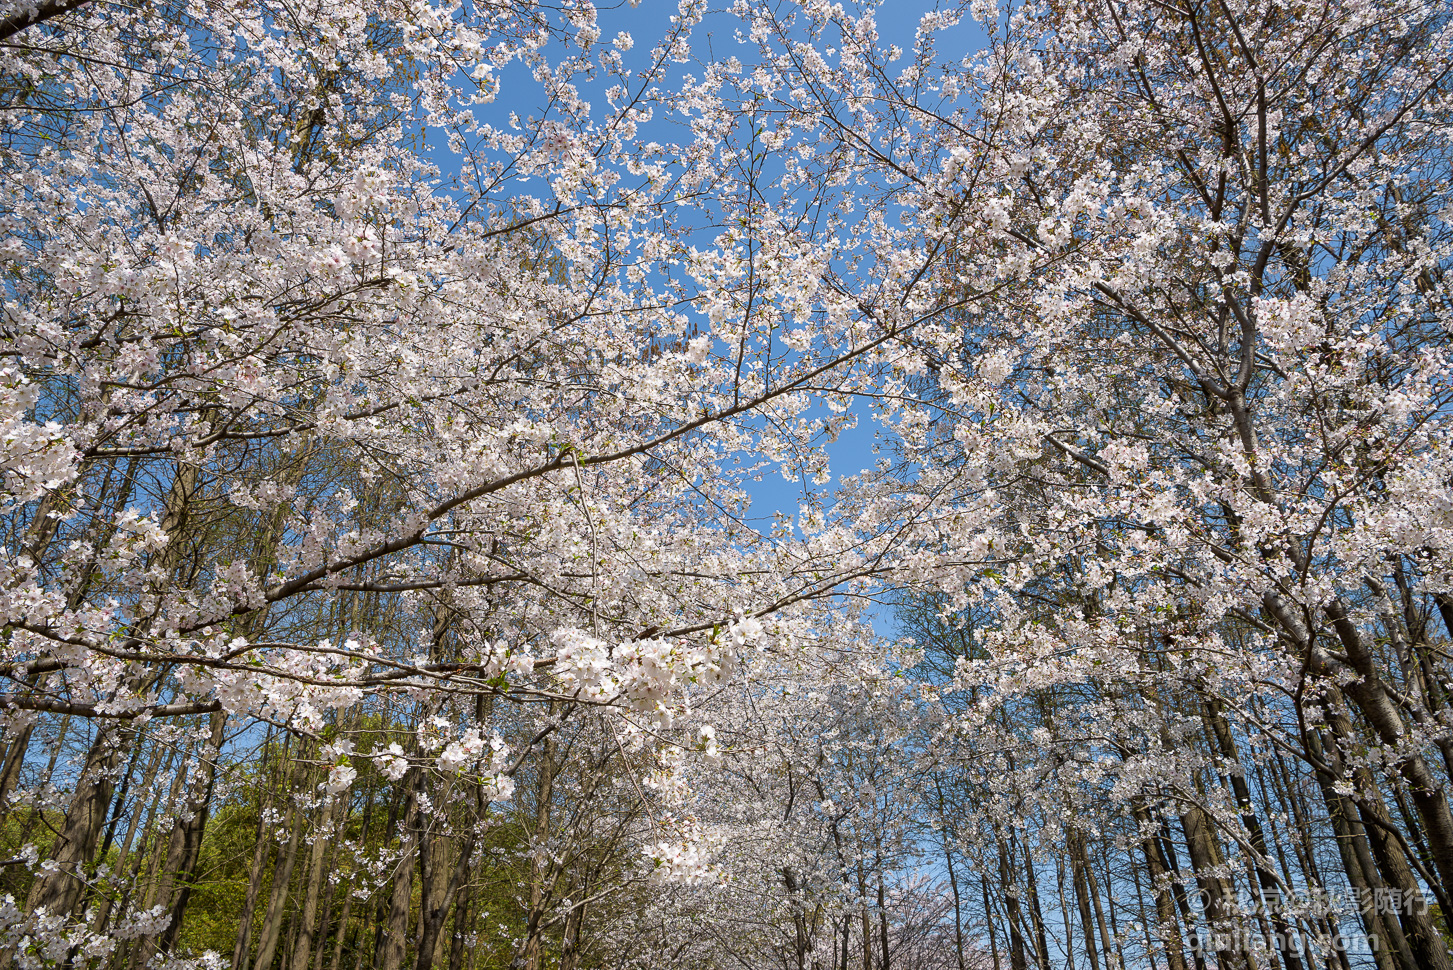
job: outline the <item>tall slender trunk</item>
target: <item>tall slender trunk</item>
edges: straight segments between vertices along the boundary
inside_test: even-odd
[[[339,921],[329,970],[340,970],[342,963],[342,956],[351,917],[354,897],[352,892],[346,890],[350,887],[345,883],[344,905]],[[373,814],[376,789],[370,785],[364,806],[359,844],[366,847],[368,843],[368,836]]]
[[[117,724],[103,724],[89,750],[52,855],[56,867],[36,880],[27,899],[26,910],[32,912],[43,909],[48,913],[68,916],[72,914],[84,888],[82,869],[89,864],[96,849],[107,817],[114,785],[114,772],[128,754],[127,730]]]
[[[996,933],[994,915],[991,909],[989,896],[987,875],[981,875],[981,893],[985,916],[985,922],[989,937],[990,945],[990,952],[994,970],[1001,970],[1001,966]]]
[[[1011,970],[1027,970],[1028,964],[1025,939],[1022,928],[1025,922],[1022,911],[1010,844],[1001,835],[998,824],[994,824],[998,854],[1000,883],[1004,899],[1010,940],[1010,956]],[[1036,953],[1036,966],[1039,959]]]
[[[964,938],[962,916],[962,904],[959,883],[955,870],[953,859],[953,854],[946,831],[944,843],[945,858],[954,905],[954,934],[956,966],[958,970],[965,970]]]
[[[1181,879],[1178,859],[1169,831],[1169,820],[1158,819],[1155,831],[1154,843],[1162,857],[1164,866],[1171,875],[1175,901],[1180,912],[1192,945],[1191,949],[1196,970],[1206,970],[1204,943],[1198,939],[1198,922],[1190,902],[1187,884]]]
[[[1340,602],[1334,601],[1327,610],[1350,665],[1359,677],[1346,686],[1345,692],[1355,703],[1381,742],[1395,751],[1407,751],[1396,762],[1398,770],[1409,786],[1409,794],[1423,823],[1429,849],[1445,894],[1453,892],[1453,819],[1444,787],[1435,780],[1422,756],[1409,748],[1405,722],[1383,684],[1361,634]]]
[[[890,940],[885,893],[885,877],[881,853],[875,857],[875,865],[877,872],[877,893],[879,928],[879,940],[881,948],[881,970],[891,970],[891,959]]]
[[[327,880],[325,880],[321,903],[321,910],[314,935],[316,940],[310,966],[322,969],[325,965],[324,960],[336,896]],[[331,838],[328,849],[321,868],[325,874],[330,872],[336,859],[336,848]]]
[[[191,884],[200,853],[201,843],[209,812],[215,777],[216,759],[223,740],[227,716],[224,710],[211,714],[209,737],[200,757],[198,767],[192,778],[187,798],[174,824],[169,840],[155,901],[170,909],[171,918],[167,927],[155,942],[154,951],[167,952],[176,938],[190,898]],[[173,890],[178,882],[180,886],[173,898]]]
[[[376,965],[379,970],[401,970],[407,950],[408,920],[412,895],[412,882],[419,846],[419,828],[421,824],[416,788],[421,782],[415,767],[405,777],[406,805],[400,856],[395,868],[391,895],[379,945]]]
[[[538,766],[534,829],[532,835],[535,851],[532,856],[528,893],[528,910],[526,916],[526,937],[522,957],[525,970],[541,970],[542,960],[541,944],[542,922],[545,916],[548,891],[547,881],[552,867],[546,848],[550,839],[551,811],[554,776],[556,769],[557,746],[553,733],[545,739]],[[558,715],[558,702],[551,700],[550,715]]]
[[[135,837],[139,829],[144,814],[138,805],[131,810],[129,822],[113,868],[113,891],[100,893],[100,901],[91,922],[92,928],[98,932],[105,932],[113,909],[115,892],[119,888],[121,877],[126,871]],[[161,745],[153,745],[143,773],[140,791],[145,792],[151,791],[157,771],[162,761]],[[123,790],[129,786],[129,777],[123,785]],[[141,747],[138,743],[135,750],[140,751]],[[118,795],[118,804],[123,795]]]
[[[1333,773],[1327,752],[1316,729],[1309,729],[1306,738],[1308,750],[1317,763],[1316,776],[1324,797],[1349,885],[1353,892],[1367,937],[1373,943],[1373,956],[1380,970],[1414,970],[1415,966],[1411,950],[1399,924],[1385,917],[1373,903],[1382,896],[1383,884],[1370,850],[1357,808],[1337,790],[1338,776]],[[1340,942],[1333,938],[1327,944],[1334,947]]]
[[[1302,962],[1293,945],[1294,933],[1284,911],[1281,887],[1270,867],[1267,844],[1258,814],[1254,808],[1237,747],[1220,701],[1208,692],[1203,692],[1205,712],[1212,736],[1220,752],[1225,770],[1252,848],[1250,861],[1274,931],[1275,948],[1287,970],[1303,970]]]
[[[3,767],[0,771],[0,813],[4,813],[7,808],[10,794],[17,786],[34,728],[34,723],[28,723],[19,731],[9,745]]]
[[[1400,902],[1395,913],[1382,912],[1384,929],[1400,925],[1417,965],[1425,970],[1451,970],[1446,943],[1429,918],[1417,880],[1409,865],[1403,847],[1392,834],[1395,830],[1370,770],[1358,764],[1350,773],[1354,786],[1356,807],[1362,820],[1364,833],[1382,879],[1387,887],[1395,891]],[[1335,712],[1328,719],[1332,734],[1331,743],[1324,743],[1324,750],[1331,766],[1345,775],[1347,771],[1339,753],[1350,729],[1344,717]]]
[[[352,892],[346,892],[344,896],[343,908],[339,916],[335,932],[333,952],[329,964],[329,970],[339,970],[342,965],[342,957],[347,938],[352,914],[353,896]]]
[[[289,804],[287,842],[282,849],[280,864],[275,867],[262,927],[259,935],[257,956],[253,966],[255,970],[271,970],[281,936],[292,874],[302,836],[304,817],[293,796],[304,788],[307,772],[300,756],[294,763],[288,790]]]
[[[1145,899],[1141,876],[1141,868],[1135,864],[1132,856],[1127,851],[1127,858],[1130,863],[1129,867],[1135,891],[1136,913],[1137,921],[1141,927],[1145,950],[1150,966],[1150,970],[1160,970],[1156,955],[1156,949],[1150,932],[1151,918],[1145,904]]]
[[[440,961],[446,919],[461,887],[467,879],[469,867],[472,862],[476,839],[472,824],[470,830],[455,853],[452,866],[448,865],[448,854],[442,838],[437,838],[426,854],[432,860],[430,864],[434,871],[429,884],[421,899],[419,949],[416,970],[428,970]]]
[[[455,910],[448,965],[449,970],[463,970],[465,943],[471,914],[472,894],[467,884],[461,890]],[[578,930],[576,942],[578,946]],[[564,961],[564,955],[562,955],[562,965]],[[576,952],[574,947],[571,952]]]
[[[1077,831],[1071,829],[1066,832],[1066,838],[1073,885],[1086,956],[1092,970],[1099,970],[1099,956],[1095,943],[1087,885],[1081,861],[1081,853],[1075,848],[1080,837]],[[1067,957],[1072,948],[1069,938],[1072,924],[1067,908],[1064,917],[1067,941],[1066,939]]]
[[[1270,759],[1271,769],[1267,774],[1285,810],[1290,818],[1295,837],[1289,839],[1297,858],[1302,876],[1309,890],[1315,893],[1323,892],[1326,886],[1311,841],[1312,823],[1310,819],[1310,808],[1305,802],[1302,791],[1293,784],[1291,772],[1283,758],[1278,755]],[[1344,947],[1324,947],[1327,970],[1352,970]],[[1331,915],[1324,913],[1312,916],[1313,929],[1323,939],[1332,939],[1336,929]],[[1280,848],[1282,842],[1274,837],[1273,841]]]
[[[327,848],[333,832],[333,821],[339,814],[340,800],[329,805],[315,831],[309,855],[307,870],[308,875],[303,908],[298,918],[298,932],[288,970],[308,970],[313,948],[313,937],[320,894],[325,872],[324,861]]]
[[[1154,898],[1158,925],[1156,936],[1161,942],[1170,970],[1187,970],[1170,886],[1171,878],[1155,843],[1154,826],[1149,810],[1138,799],[1132,803],[1132,810],[1142,836],[1141,843]]]
[[[1046,970],[1052,966],[1049,955],[1046,926],[1038,894],[1038,881],[1033,861],[1033,856],[1029,846],[1023,844],[1024,866],[1029,906],[1032,922],[1038,965]],[[1011,842],[1015,840],[1011,832]]]
[[[1083,839],[1077,839],[1074,844],[1074,851],[1079,855],[1079,864],[1082,868],[1087,887],[1087,893],[1091,902],[1107,967],[1111,970],[1116,970],[1118,963],[1117,958],[1118,954],[1114,948],[1101,903],[1097,876],[1085,849]]]
[[[1216,950],[1220,967],[1251,966],[1250,956],[1245,950],[1234,945],[1237,935],[1235,904],[1231,887],[1217,872],[1221,864],[1220,854],[1214,841],[1209,816],[1199,804],[1191,803],[1181,814],[1180,821],[1196,879],[1205,903],[1205,913],[1210,940],[1201,942],[1203,948],[1208,944]]]
[[[264,820],[268,806],[265,798],[260,803],[260,814],[256,842],[250,867],[248,888],[243,907],[238,918],[238,930],[235,941],[231,966],[236,970],[248,970],[251,953],[251,938],[256,907],[273,842],[267,837]]]
[[[867,880],[865,868],[860,860],[857,865],[858,904],[860,921],[862,970],[872,970],[873,958],[873,952],[871,918],[867,901]]]

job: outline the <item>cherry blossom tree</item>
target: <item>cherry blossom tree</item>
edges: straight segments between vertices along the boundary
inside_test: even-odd
[[[508,799],[513,777],[558,721],[515,752],[473,713],[478,696],[559,706],[608,705],[639,726],[662,730],[687,713],[684,685],[731,677],[737,653],[764,638],[787,651],[802,630],[793,609],[880,571],[892,537],[870,540],[808,520],[794,532],[759,531],[745,517],[744,479],[765,459],[797,476],[827,473],[815,441],[847,420],[808,413],[822,390],[863,383],[920,316],[938,312],[900,265],[871,299],[850,286],[839,242],[873,212],[842,219],[832,190],[773,173],[734,134],[751,114],[721,92],[732,64],[712,64],[703,80],[679,75],[701,7],[685,3],[659,42],[627,68],[628,32],[606,41],[592,7],[222,3],[131,10],[89,3],[14,7],[5,17],[5,511],[6,716],[16,785],[38,717],[80,727],[83,747],[43,870],[17,905],[36,922],[12,922],[12,958],[55,958],[55,947],[102,957],[113,944],[83,917],[119,783],[152,721],[210,717],[209,765],[228,733],[267,723],[300,736],[308,759],[331,761],[324,786],[342,794],[359,772],[345,737],[321,744],[361,706],[400,713],[415,736],[372,751],[373,764],[409,792],[405,831],[420,808],[420,772],[476,772],[487,802]],[[174,867],[194,865],[199,811],[182,809]],[[388,932],[383,965],[403,959],[401,924]],[[152,922],[181,914],[164,884]],[[527,118],[493,106],[525,97],[538,105]],[[652,139],[673,120],[687,137],[669,146]],[[203,802],[214,784],[208,767],[192,784]],[[405,833],[401,873],[423,845]],[[263,950],[270,961],[278,923],[266,917]],[[24,784],[5,795],[39,805]]]
[[[1445,901],[1450,878],[1445,654],[1433,642],[1447,596],[1448,226],[1449,17],[1440,5],[1046,4],[972,8],[993,39],[984,55],[963,65],[933,65],[937,102],[878,83],[858,104],[893,104],[928,137],[883,156],[915,189],[920,223],[954,253],[940,264],[946,285],[1001,286],[995,300],[966,312],[954,346],[922,352],[916,400],[883,405],[899,424],[897,473],[915,495],[938,502],[946,526],[930,548],[958,551],[932,580],[959,624],[973,616],[978,654],[959,661],[958,688],[980,696],[956,730],[980,731],[1007,714],[1016,727],[1037,706],[1002,795],[1041,802],[1046,822],[1100,790],[1108,812],[1143,817],[1129,844],[1152,838],[1158,811],[1178,820],[1211,930],[1201,955],[1225,965],[1254,958],[1258,940],[1288,969],[1302,965],[1281,902],[1315,881],[1276,864],[1251,782],[1253,759],[1288,755],[1326,800],[1319,812],[1336,831],[1350,888],[1365,899],[1384,891],[1416,902],[1394,914],[1362,909],[1367,934],[1383,944],[1379,966],[1446,966],[1446,946],[1422,900]],[[1230,857],[1244,860],[1242,891]]]

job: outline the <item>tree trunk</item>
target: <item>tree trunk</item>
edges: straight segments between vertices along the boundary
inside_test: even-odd
[[[292,773],[293,783],[289,788],[289,813],[288,842],[282,850],[280,865],[275,867],[263,924],[259,937],[257,956],[252,970],[270,970],[281,936],[286,903],[288,898],[291,878],[302,836],[304,818],[293,797],[302,786],[306,774],[300,757],[295,763]]]
[[[1011,970],[1027,970],[1028,966],[1026,950],[1026,942],[1021,928],[1024,922],[1013,868],[1008,846],[1002,838],[997,836],[998,825],[995,826],[998,848],[1000,877],[1002,890],[1004,896],[1010,939],[1010,952]]]
[[[1211,939],[1202,942],[1203,950],[1208,944],[1216,950],[1219,967],[1250,966],[1250,958],[1243,948],[1234,948],[1232,942],[1236,937],[1235,904],[1231,887],[1215,871],[1222,863],[1212,835],[1209,817],[1199,804],[1191,803],[1179,816],[1195,876],[1205,902],[1206,930]]]
[[[1215,742],[1218,748],[1252,848],[1250,861],[1274,930],[1275,948],[1287,970],[1303,970],[1302,961],[1293,946],[1294,932],[1285,915],[1280,884],[1270,868],[1267,844],[1259,817],[1254,808],[1238,752],[1220,701],[1207,692],[1203,692],[1205,713]]]
[[[1087,884],[1087,894],[1091,902],[1107,967],[1111,970],[1116,970],[1118,963],[1101,903],[1097,877],[1085,850],[1083,840],[1078,838],[1074,841],[1073,850],[1079,857],[1078,863],[1082,869],[1084,878]],[[1091,948],[1088,940],[1086,948]]]
[[[325,811],[315,832],[308,860],[308,878],[303,908],[298,920],[298,932],[289,970],[308,970],[313,948],[313,937],[319,899],[325,873],[324,858],[333,829],[332,822],[337,815],[339,802],[335,801]]]
[[[1032,920],[1038,966],[1045,970],[1052,966],[1049,955],[1045,922],[1039,900],[1037,875],[1034,867],[1032,853],[1027,845],[1023,845],[1024,866],[1030,913]],[[1011,831],[1011,843],[1015,840]]]
[[[1132,803],[1132,811],[1142,833],[1141,844],[1145,857],[1154,899],[1158,923],[1157,937],[1161,942],[1170,970],[1187,970],[1184,957],[1182,941],[1170,892],[1171,875],[1167,872],[1155,842],[1154,825],[1149,812],[1139,800]]]
[[[885,881],[881,854],[876,858],[877,878],[877,892],[879,927],[879,935],[881,950],[881,970],[891,970],[891,962],[890,940],[886,910]]]
[[[211,714],[209,739],[201,755],[199,768],[193,779],[187,799],[171,833],[157,897],[158,902],[170,909],[171,921],[156,942],[156,949],[161,952],[168,952],[178,933],[190,897],[191,885],[200,854],[201,844],[210,809],[218,754],[223,741],[227,716],[226,712],[220,710]],[[173,900],[172,891],[178,881],[181,886]]]
[[[1001,966],[998,947],[994,916],[990,904],[988,888],[988,880],[986,875],[981,875],[981,893],[985,916],[985,922],[989,936],[990,946],[990,953],[994,970],[1001,970]]]
[[[1351,666],[1360,677],[1346,686],[1346,694],[1353,700],[1383,744],[1394,750],[1406,750],[1408,739],[1404,721],[1381,681],[1360,632],[1352,622],[1340,602],[1334,601],[1327,610]],[[1397,767],[1409,786],[1409,793],[1422,821],[1428,844],[1445,895],[1453,890],[1453,820],[1443,786],[1436,782],[1421,755],[1413,749],[1396,761]]]
[[[529,882],[528,910],[526,916],[526,938],[522,956],[524,970],[541,970],[542,961],[541,944],[542,922],[544,918],[548,895],[547,881],[552,867],[546,849],[550,836],[550,814],[557,749],[553,733],[546,737],[538,764],[535,823],[532,835],[535,851],[532,855]],[[551,700],[550,715],[556,716],[558,702]]]
[[[420,822],[415,787],[419,783],[418,769],[414,768],[405,776],[405,785],[408,792],[400,855],[394,874],[392,890],[386,919],[382,927],[382,938],[378,949],[377,970],[399,970],[403,965],[407,948],[408,920],[412,896],[412,881],[419,845],[419,832]]]
[[[43,910],[54,915],[71,916],[84,886],[80,870],[89,864],[98,844],[107,816],[114,784],[114,772],[128,753],[124,729],[116,724],[103,724],[90,748],[52,855],[56,868],[36,880],[28,897],[26,908],[29,913]]]
[[[0,772],[0,813],[4,812],[8,804],[10,794],[17,785],[35,724],[31,723],[21,729],[9,746],[3,768]]]
[[[1318,767],[1316,773],[1326,804],[1349,885],[1353,891],[1368,939],[1379,944],[1373,946],[1373,956],[1380,970],[1412,970],[1416,967],[1411,951],[1399,925],[1392,921],[1385,921],[1373,903],[1384,887],[1371,855],[1357,809],[1336,788],[1337,777],[1329,770]],[[1307,731],[1308,750],[1320,765],[1331,765],[1316,729]],[[1340,942],[1334,938],[1327,944],[1334,947]]]
[[[461,891],[455,911],[448,966],[450,970],[463,970],[465,940],[469,926],[470,910],[473,896],[466,885]]]
[[[1070,828],[1066,834],[1073,885],[1086,955],[1092,970],[1099,970],[1099,957],[1095,942],[1087,885],[1077,844],[1079,833]],[[1068,911],[1065,912],[1065,923],[1067,939],[1066,946],[1067,954],[1072,948],[1068,939],[1070,932],[1071,922]]]

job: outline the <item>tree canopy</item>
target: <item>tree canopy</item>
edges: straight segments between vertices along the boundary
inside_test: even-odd
[[[1453,12],[1438,0],[977,0],[918,9],[816,1],[596,8],[589,0],[196,0],[192,3],[0,0],[0,964],[111,969],[745,968],[899,970],[1450,969],[1453,900]]]

